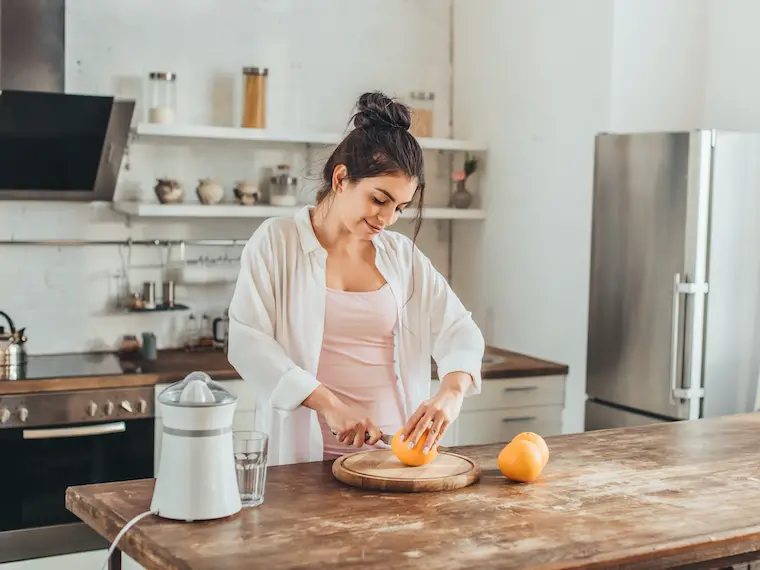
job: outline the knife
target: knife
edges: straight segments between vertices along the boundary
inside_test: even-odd
[[[391,442],[393,438],[393,435],[386,434],[382,434],[380,438],[380,440],[384,443],[391,446]],[[370,436],[369,432],[365,432],[365,441],[367,441],[370,437]],[[331,430],[332,434],[337,436],[337,433],[335,431]]]

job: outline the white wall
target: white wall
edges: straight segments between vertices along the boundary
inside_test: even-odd
[[[754,0],[709,0],[706,70],[705,83],[704,124],[712,128],[760,131],[760,78],[757,55],[760,51],[760,37],[755,29],[760,17],[760,4]]]
[[[269,126],[342,132],[349,118],[353,103],[362,91],[376,88],[404,98],[412,90],[434,91],[437,96],[436,133],[447,135],[449,107],[449,3],[436,0],[389,0],[380,4],[338,0],[255,0],[227,0],[222,7],[211,0],[179,0],[120,2],[116,0],[78,0],[67,4],[66,39],[66,91],[126,96],[139,99],[135,121],[144,120],[143,82],[151,70],[170,70],[179,73],[179,118],[183,122],[210,124],[236,124],[239,116],[239,76],[242,65],[269,66]],[[51,353],[115,347],[121,335],[153,330],[161,347],[178,345],[188,314],[123,315],[114,306],[121,263],[118,247],[60,249],[47,247],[0,246],[3,268],[15,267],[0,279],[0,307],[27,329],[30,353]],[[264,168],[288,160],[310,188],[326,154],[293,147],[271,149],[222,145],[134,145],[120,177],[117,197],[135,197],[152,202],[155,177],[174,176],[184,184],[189,202],[195,200],[194,188],[199,177],[216,177],[228,187],[241,178],[260,175]],[[0,203],[0,239],[57,239],[192,238],[196,237],[247,238],[255,228],[255,221],[135,221],[131,227],[111,210],[84,204],[49,204],[5,202]],[[220,314],[231,296],[235,268],[231,265],[215,275],[227,275],[229,282],[214,286],[179,287],[178,296],[198,313]],[[159,251],[142,248],[132,251],[134,265],[153,265],[130,273],[134,290],[145,280],[161,281]],[[424,227],[420,243],[442,272],[448,272],[446,247],[432,221]],[[432,152],[427,158],[431,204],[445,204],[446,175],[438,155]],[[197,248],[189,254],[196,256],[210,253]],[[304,192],[303,201],[311,201],[312,195]]]
[[[455,135],[483,138],[491,145],[485,181],[489,219],[482,230],[464,232],[454,259],[454,275],[480,274],[480,283],[469,283],[463,294],[475,308],[491,342],[570,364],[567,398],[566,431],[583,430],[585,379],[589,244],[592,182],[593,136],[598,131],[643,131],[706,128],[760,130],[760,77],[755,71],[760,39],[752,26],[760,17],[760,4],[753,0],[576,0],[572,2],[504,0],[455,0]]]
[[[616,0],[614,7],[612,67],[609,130],[622,132],[639,131],[695,129],[701,125],[704,111],[705,61],[707,54],[708,0]]]
[[[488,219],[481,234],[462,231],[462,247],[454,258],[454,280],[465,273],[479,276],[465,292],[492,343],[569,364],[570,370],[566,400],[566,431],[581,431],[583,418],[593,143],[594,132],[606,128],[609,122],[613,7],[607,0],[578,0],[571,2],[504,0],[459,0],[455,2],[455,84],[454,107],[456,136],[482,138],[489,143],[488,167],[483,182],[487,198]]]

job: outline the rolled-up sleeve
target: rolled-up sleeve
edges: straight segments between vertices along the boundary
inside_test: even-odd
[[[228,360],[244,380],[251,385],[257,396],[267,398],[273,409],[291,411],[297,409],[319,384],[318,380],[310,373],[295,363],[275,337],[275,311],[274,273],[279,270],[273,244],[273,232],[270,224],[266,220],[256,231],[244,248],[241,258],[241,266],[229,309]]]
[[[471,312],[467,310],[441,274],[421,252],[415,251],[415,263],[419,269],[418,274],[426,281],[424,291],[427,298],[432,349],[432,356],[436,363],[439,378],[442,379],[451,372],[463,372],[472,376],[472,384],[464,395],[469,396],[480,393],[482,384],[481,371],[485,345],[483,336],[479,328],[472,318]]]

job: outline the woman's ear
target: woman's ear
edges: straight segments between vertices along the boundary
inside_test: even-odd
[[[348,174],[346,166],[342,164],[337,164],[333,171],[332,178],[332,191],[342,191],[343,187],[343,183],[346,178]]]

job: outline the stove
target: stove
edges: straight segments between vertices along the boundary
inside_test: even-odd
[[[116,353],[78,353],[28,356],[27,362],[17,367],[0,367],[0,381],[12,381],[16,380],[97,376],[118,375],[126,373]]]
[[[125,387],[25,393],[0,396],[0,448],[5,456],[13,459],[13,468],[0,471],[0,563],[105,548],[109,544],[65,509],[64,494],[68,486],[147,478],[154,476],[154,458],[155,416],[153,386]],[[126,373],[117,355],[109,353],[28,356],[27,364],[4,377],[1,381],[41,380],[59,378],[119,375]]]

